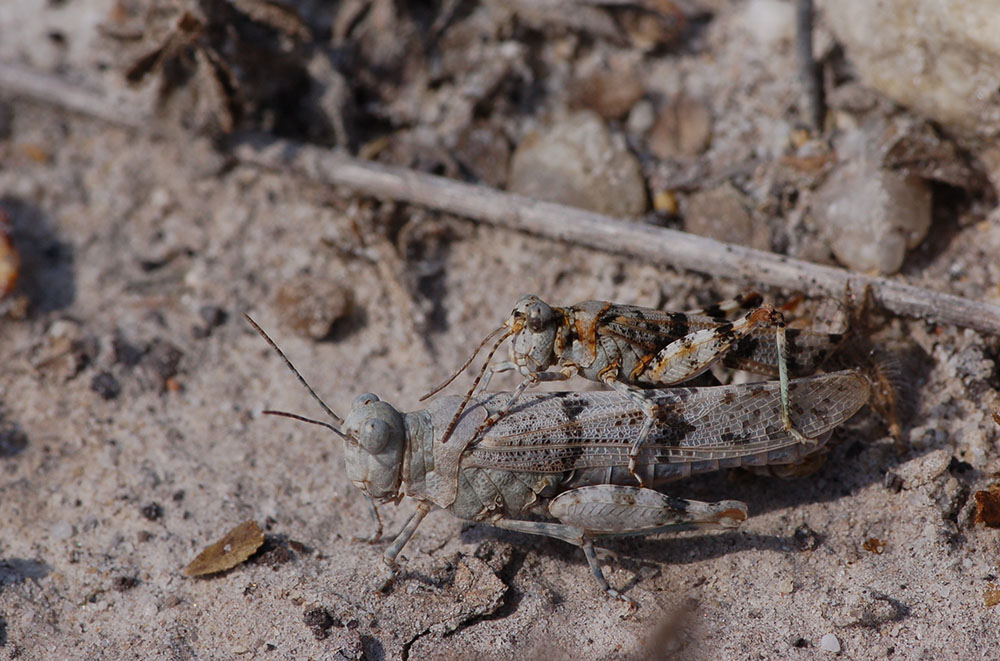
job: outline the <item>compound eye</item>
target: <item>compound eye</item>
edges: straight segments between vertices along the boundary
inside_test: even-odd
[[[526,324],[529,330],[536,333],[541,332],[545,327],[546,318],[545,309],[540,305],[535,304],[528,309]]]
[[[363,423],[360,430],[360,444],[363,449],[370,454],[377,454],[383,450],[389,441],[390,435],[390,428],[386,422],[377,418],[372,418]]]

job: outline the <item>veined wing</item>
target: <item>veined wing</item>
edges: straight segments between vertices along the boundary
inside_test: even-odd
[[[644,420],[642,410],[628,399],[613,392],[574,392],[526,395],[519,404],[464,451],[461,466],[532,472],[564,472],[578,469],[627,466],[629,447],[639,432]],[[640,454],[639,465],[722,460],[757,455],[799,444],[781,424],[779,383],[768,382],[703,388],[674,388],[644,391],[660,408],[654,429]],[[848,370],[790,381],[790,413],[794,427],[807,437],[819,439],[852,416],[870,397],[870,383],[860,372]],[[489,409],[495,409],[507,401],[504,393],[480,400]]]

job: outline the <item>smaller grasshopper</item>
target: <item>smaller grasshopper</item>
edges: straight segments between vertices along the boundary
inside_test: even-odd
[[[512,408],[526,389],[543,381],[564,381],[576,374],[603,383],[640,405],[646,416],[645,423],[631,446],[629,467],[641,487],[643,481],[634,468],[641,448],[648,438],[657,414],[655,405],[639,386],[671,386],[696,378],[719,360],[729,366],[779,377],[782,407],[779,414],[786,430],[799,442],[810,443],[790,422],[788,391],[789,369],[798,374],[811,372],[842,339],[842,334],[813,332],[786,328],[782,314],[772,306],[763,304],[759,294],[752,293],[696,312],[671,312],[601,301],[588,301],[564,308],[550,306],[535,295],[523,295],[504,324],[486,337],[468,360],[449,379],[422,398],[421,402],[437,393],[467,368],[480,349],[494,336],[501,334],[465,398],[471,398],[489,368],[484,391],[493,373],[516,370],[524,377],[506,404],[487,419],[480,431],[494,424]],[[512,336],[510,360],[491,366],[490,360],[503,341]],[[462,411],[461,407],[443,438],[447,440]],[[746,309],[743,317],[731,322],[727,316]],[[558,371],[547,371],[557,365]]]
[[[510,393],[442,397],[425,409],[404,413],[371,393],[358,396],[345,419],[334,414],[259,326],[246,316],[337,425],[279,411],[264,411],[323,426],[343,438],[347,478],[365,494],[377,531],[368,541],[377,541],[383,532],[375,502],[398,503],[406,496],[417,502],[417,509],[382,555],[391,581],[396,571],[396,558],[428,512],[440,507],[457,517],[510,530],[556,538],[580,547],[597,582],[607,594],[635,606],[632,601],[609,586],[594,553],[593,542],[603,538],[647,535],[706,527],[736,528],[747,518],[747,506],[739,501],[702,502],[669,496],[653,489],[631,485],[630,446],[646,415],[633,399],[614,392],[527,394],[495,424],[480,432],[483,423],[505,405]],[[663,389],[646,391],[658,413],[648,443],[641,448],[636,467],[649,485],[661,485],[695,474],[742,466],[786,466],[800,464],[821,452],[832,431],[869,401],[872,389],[868,375],[848,370],[793,380],[789,383],[790,408],[796,427],[811,441],[802,445],[780,422],[781,397],[775,382],[712,387]],[[457,425],[451,423],[460,407],[464,410]]]

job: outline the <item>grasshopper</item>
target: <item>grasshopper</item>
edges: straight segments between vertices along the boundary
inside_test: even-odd
[[[246,316],[336,425],[281,411],[264,411],[324,426],[344,439],[347,476],[366,496],[377,531],[368,541],[380,539],[382,530],[376,503],[398,503],[406,496],[417,502],[417,509],[382,554],[389,571],[385,586],[395,577],[397,556],[425,517],[434,508],[445,509],[457,517],[515,531],[552,537],[580,547],[602,591],[633,606],[634,602],[609,586],[594,553],[593,541],[607,537],[645,535],[704,527],[735,528],[747,518],[747,506],[732,499],[711,503],[673,497],[632,483],[631,444],[647,416],[635,399],[614,391],[526,394],[493,425],[480,431],[489,417],[507,406],[508,392],[471,397],[449,396],[437,399],[426,409],[403,413],[371,393],[357,396],[346,418],[339,418],[322,400],[270,338]],[[648,442],[640,449],[635,465],[646,484],[659,485],[691,475],[729,467],[797,464],[821,451],[831,432],[868,401],[871,389],[868,377],[850,370],[793,380],[789,384],[789,410],[796,428],[810,440],[804,445],[780,422],[781,396],[776,382],[711,387],[650,390],[646,392],[657,413]],[[450,424],[460,407],[462,412],[456,424]]]
[[[789,413],[788,371],[800,374],[811,372],[842,339],[842,334],[786,329],[782,314],[771,305],[762,305],[760,294],[752,293],[696,312],[672,312],[602,301],[586,301],[566,308],[553,307],[532,294],[521,297],[505,323],[486,337],[467,362],[447,380],[420,400],[435,395],[470,365],[479,350],[493,337],[500,335],[466,397],[471,398],[489,368],[485,389],[493,373],[515,370],[524,377],[505,404],[485,421],[482,432],[509,412],[527,388],[543,381],[567,380],[576,374],[603,383],[640,406],[646,417],[629,450],[629,468],[641,487],[644,481],[636,470],[641,447],[647,442],[657,416],[654,399],[638,386],[671,386],[693,379],[721,360],[729,366],[779,377],[781,399],[780,418],[787,432],[802,444],[810,442],[793,424]],[[512,336],[509,361],[490,366],[490,360],[503,341]],[[742,310],[747,312],[733,322],[726,317]],[[455,425],[463,410],[460,406],[450,426]]]

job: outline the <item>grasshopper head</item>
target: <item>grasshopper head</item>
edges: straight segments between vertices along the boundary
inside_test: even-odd
[[[555,362],[554,344],[562,317],[559,311],[532,294],[521,297],[515,306],[507,323],[515,335],[511,345],[511,356],[514,363],[520,366],[527,366],[533,371],[543,371]]]
[[[356,486],[377,500],[391,500],[397,497],[401,480],[403,452],[406,439],[405,425],[401,414],[389,404],[380,400],[376,395],[366,393],[357,397],[343,424],[343,431],[345,435],[345,460],[348,477]]]

